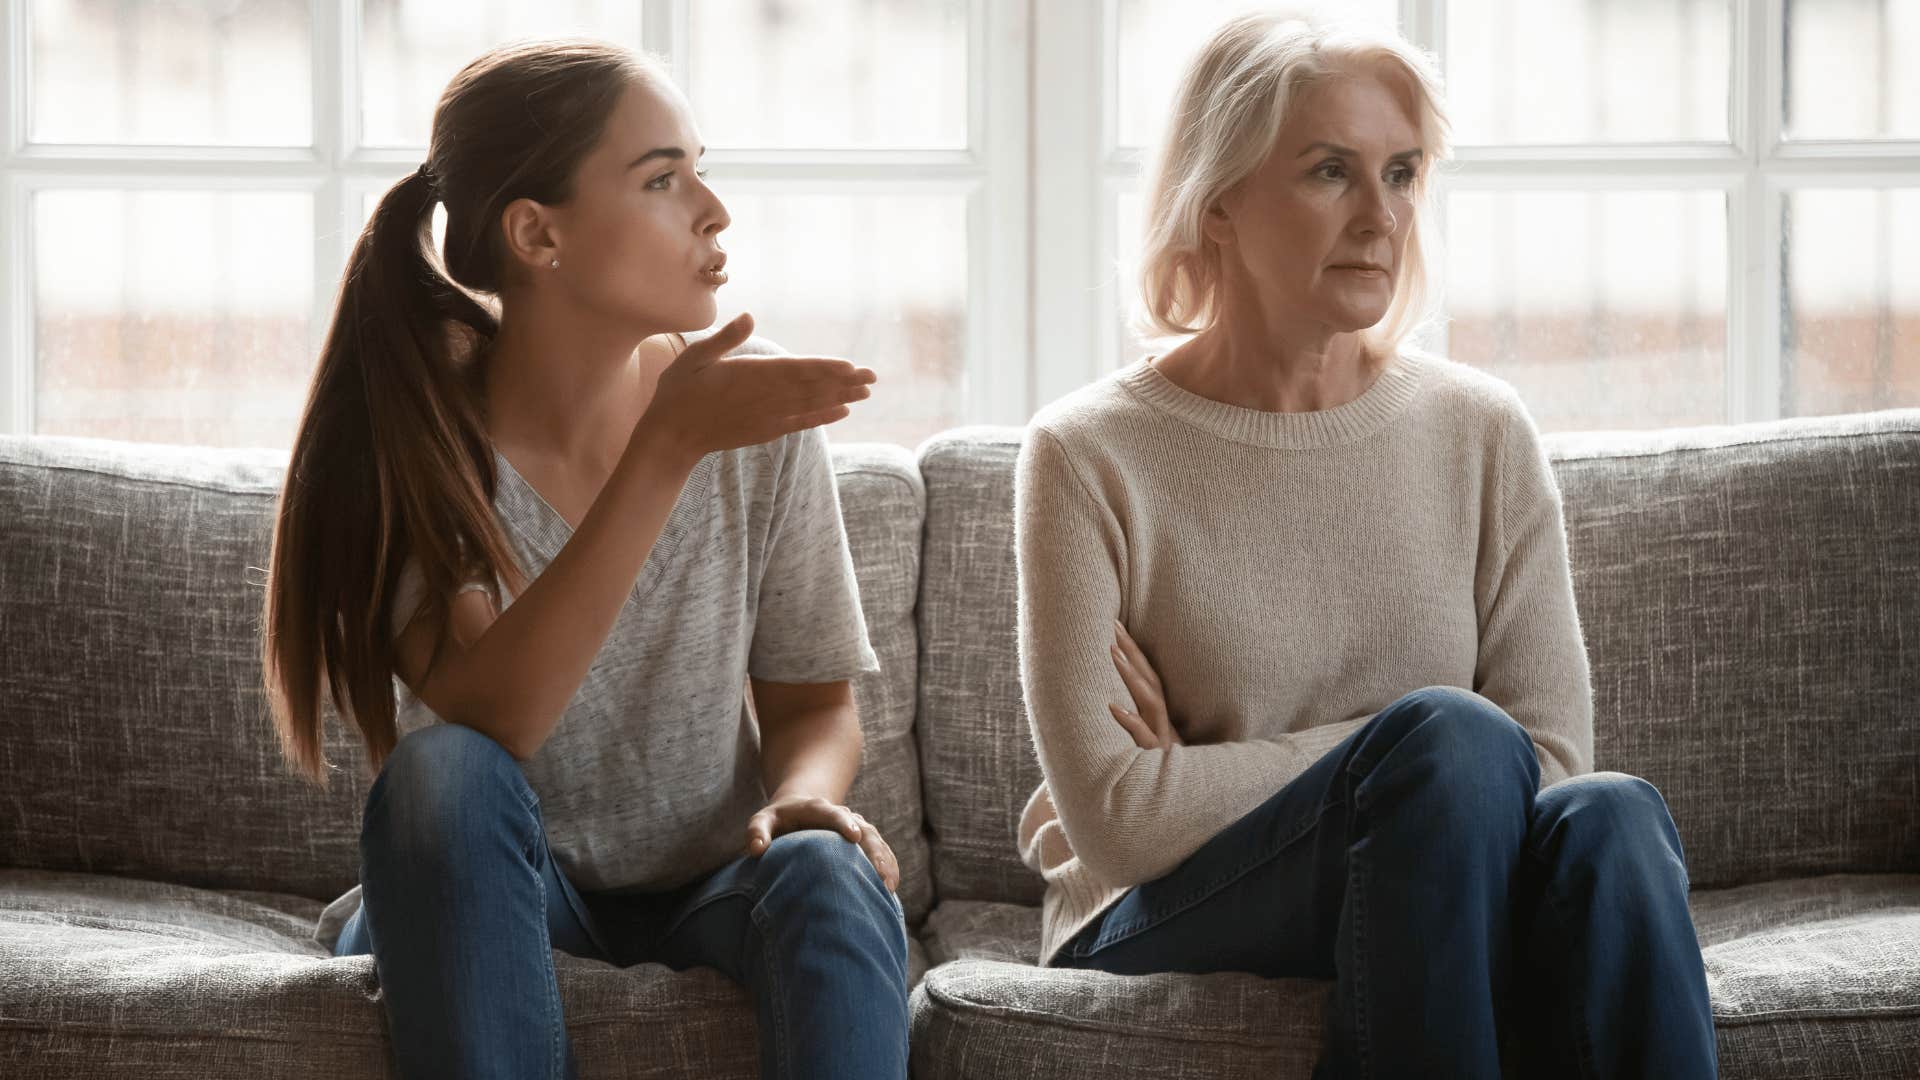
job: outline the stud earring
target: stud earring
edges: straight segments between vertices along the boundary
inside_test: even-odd
[[[555,269],[559,268],[559,260],[556,258],[550,262],[550,268]]]

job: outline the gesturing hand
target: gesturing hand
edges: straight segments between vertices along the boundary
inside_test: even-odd
[[[817,828],[838,832],[849,841],[857,843],[881,876],[889,891],[897,892],[899,883],[899,865],[893,853],[876,828],[860,815],[843,806],[817,796],[789,795],[776,798],[751,818],[748,824],[746,854],[756,856],[766,852],[775,837],[794,831]]]
[[[876,373],[840,358],[803,356],[728,356],[729,351],[745,342],[753,329],[753,318],[743,313],[700,341],[687,345],[661,373],[640,428],[659,431],[694,456],[766,442],[786,434],[835,421],[849,415],[849,404],[868,398]]]
[[[1144,653],[1117,619],[1114,624],[1116,635],[1111,654],[1118,672],[1139,710],[1132,712],[1115,703],[1109,706],[1114,717],[1142,749],[1163,749],[1183,743],[1169,718],[1163,684]]]

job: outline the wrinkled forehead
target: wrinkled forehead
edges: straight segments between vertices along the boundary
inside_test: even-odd
[[[1390,156],[1424,146],[1419,95],[1407,79],[1384,64],[1340,70],[1303,85],[1294,96],[1276,139],[1277,146],[1303,147],[1320,142],[1349,147],[1362,152]]]

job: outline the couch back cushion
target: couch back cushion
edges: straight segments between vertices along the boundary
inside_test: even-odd
[[[1696,888],[1843,871],[1913,871],[1920,864],[1920,545],[1920,409],[1635,434],[1567,434],[1547,440],[1564,496],[1577,599],[1596,693],[1596,767],[1641,775],[1663,792],[1680,831]]]
[[[273,514],[286,464],[285,452],[178,447],[50,437],[0,437],[0,775],[7,776],[12,812],[0,817],[0,866],[107,873],[217,888],[270,890],[328,900],[357,880],[359,816],[369,778],[358,741],[336,720],[329,724],[326,753],[338,767],[324,790],[294,777],[282,761],[262,691],[258,633]],[[835,447],[834,462],[871,637],[884,669],[856,685],[866,736],[866,760],[850,801],[880,827],[900,857],[909,915],[925,911],[928,889],[913,735],[916,594],[923,493],[911,455],[898,447]]]
[[[1573,577],[1596,694],[1596,768],[1643,776],[1663,792],[1680,830],[1696,887],[1846,870],[1911,870],[1920,865],[1920,736],[1913,717],[1920,694],[1920,409],[1665,432],[1555,435],[1545,441],[1565,498]],[[940,897],[1035,902],[1043,886],[1019,861],[1014,840],[1018,814],[1039,777],[1021,700],[1016,647],[1012,476],[1021,430],[976,427],[947,433],[921,447],[928,509],[921,600],[920,748],[936,891]]]

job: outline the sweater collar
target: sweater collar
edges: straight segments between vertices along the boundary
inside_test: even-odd
[[[1273,412],[1230,405],[1192,393],[1171,381],[1146,357],[1116,375],[1121,385],[1148,403],[1193,426],[1232,441],[1271,448],[1305,449],[1353,443],[1385,427],[1415,396],[1428,363],[1416,353],[1400,351],[1359,397],[1333,408],[1306,412]]]

